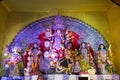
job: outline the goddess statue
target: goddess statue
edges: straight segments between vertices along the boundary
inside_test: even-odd
[[[105,68],[105,67],[107,63],[107,56],[108,52],[104,44],[100,44],[98,48],[98,66],[102,74],[107,74],[108,73],[106,69]]]

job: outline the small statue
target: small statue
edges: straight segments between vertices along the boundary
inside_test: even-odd
[[[105,48],[104,44],[100,44],[98,50],[98,65],[100,65],[99,68],[102,74],[108,74],[108,72],[105,68],[105,67],[107,63],[107,55],[108,53],[106,47]]]
[[[38,49],[39,49],[38,43],[34,42],[36,43],[33,43],[32,51],[33,53],[34,61],[35,61],[37,53],[38,53]]]
[[[88,61],[88,51],[87,44],[88,43],[82,42],[80,47],[80,51],[79,55],[82,54],[84,58],[84,61]]]
[[[72,74],[77,74],[78,75],[80,73],[81,69],[79,61],[75,61],[72,66]]]
[[[15,47],[13,50],[13,52],[11,56],[9,64],[10,64],[10,76],[16,76],[20,75],[20,70],[19,72],[20,68],[19,70],[20,67],[19,64],[22,60],[22,58],[20,54],[19,53],[19,48]],[[13,71],[12,72],[12,70],[13,70]]]

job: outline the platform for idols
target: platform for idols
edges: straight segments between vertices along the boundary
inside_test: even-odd
[[[56,16],[52,16],[47,18],[41,19],[29,25],[18,33],[9,46],[6,46],[5,53],[3,57],[3,67],[4,73],[2,78],[0,79],[5,80],[119,80],[119,75],[116,75],[116,71],[112,62],[112,57],[111,46],[103,37],[98,31],[86,23],[80,20],[73,18],[65,16],[58,15]],[[26,75],[22,77],[20,75]],[[67,75],[70,74],[72,75]],[[108,74],[110,75],[105,75]],[[37,76],[40,75],[42,76]]]
[[[26,76],[22,77],[24,76],[20,76],[6,77],[2,77],[1,80],[119,80],[119,78],[120,80],[119,75],[116,74],[112,75],[93,75],[85,74],[75,75],[61,74],[51,74],[52,75],[37,76],[39,75],[30,76]]]

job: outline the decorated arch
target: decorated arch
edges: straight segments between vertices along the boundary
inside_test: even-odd
[[[43,43],[41,37],[45,36],[44,34],[50,26],[51,26],[51,27],[53,31],[57,28],[59,28],[63,30],[63,34],[65,30],[71,31],[73,32],[72,34],[74,37],[74,43],[75,47],[77,45],[76,49],[77,47],[78,49],[78,45],[83,42],[85,42],[90,43],[94,51],[97,52],[99,44],[103,44],[107,47],[108,47],[108,43],[99,31],[94,28],[90,25],[85,22],[78,19],[67,16],[61,16],[57,15],[59,16],[52,16],[40,19],[33,22],[28,25],[23,29],[19,32],[18,33],[10,44],[9,47],[11,52],[14,47],[18,47],[22,49],[24,51],[26,47],[30,44],[35,42],[41,45]],[[56,26],[56,25],[60,25],[57,27]]]

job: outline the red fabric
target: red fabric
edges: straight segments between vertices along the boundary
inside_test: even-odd
[[[79,35],[76,33],[74,32],[73,31],[71,36],[75,37],[72,39],[73,47],[73,49],[78,49],[80,44],[78,42],[80,39]],[[45,41],[46,41],[45,36],[45,32],[44,32],[40,34],[38,38],[39,39],[41,43],[40,44],[41,49],[43,53],[47,50],[46,49],[44,45]],[[69,32],[71,32],[70,30]],[[58,52],[59,52],[59,51],[58,50]]]
[[[91,54],[94,60],[94,52],[91,46],[89,46],[89,49]]]
[[[28,58],[28,51],[25,51],[23,58],[24,58],[24,68],[27,68]]]
[[[74,36],[73,40],[72,41],[73,45],[73,49],[78,49],[80,45],[78,42],[80,39],[79,35],[77,33],[73,32],[72,31],[72,36]]]
[[[45,41],[45,32],[44,32],[40,34],[38,38],[40,41],[41,42],[40,45],[42,52],[45,52],[46,50],[45,45],[44,47]]]

